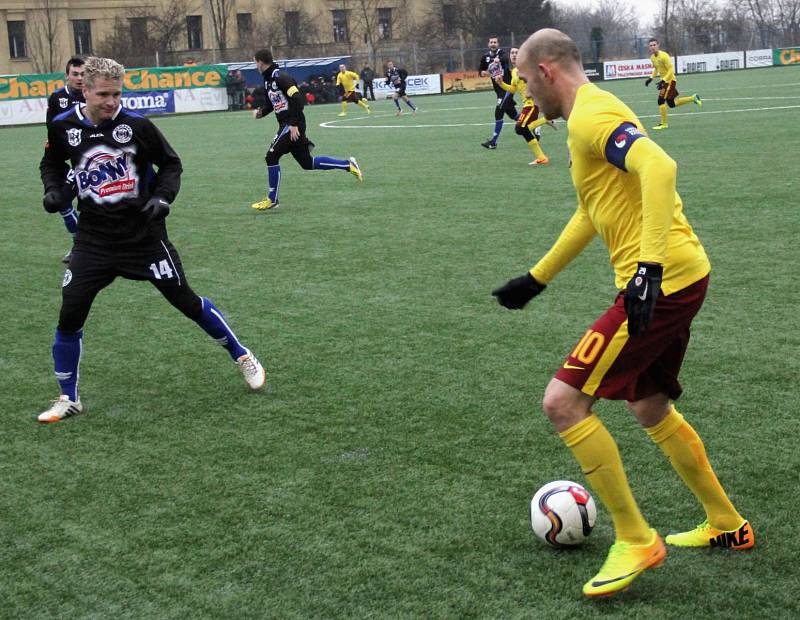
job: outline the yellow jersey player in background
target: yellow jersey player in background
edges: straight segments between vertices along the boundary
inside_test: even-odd
[[[723,547],[743,550],[754,545],[753,529],[731,503],[708,461],[702,440],[673,404],[683,391],[677,378],[689,340],[690,324],[703,303],[711,269],[706,253],[683,212],[682,202],[676,191],[677,164],[647,136],[638,118],[624,103],[587,80],[575,42],[559,30],[545,29],[536,32],[519,49],[518,70],[546,117],[567,119],[570,172],[577,195],[578,207],[553,246],[530,271],[493,291],[499,303],[508,309],[521,309],[538,294],[598,235],[607,247],[619,292],[613,304],[585,332],[545,390],[543,409],[612,518],[616,538],[600,571],[582,587],[585,596],[609,596],[628,587],[643,571],[660,565],[667,553],[659,534],[646,522],[631,492],[616,443],[592,408],[599,398],[623,401],[704,508],[707,518],[694,529],[666,537],[666,544],[678,547]]]
[[[534,154],[535,158],[528,164],[532,166],[549,164],[549,159],[545,154],[539,143],[540,139],[540,127],[546,123],[555,130],[555,125],[552,121],[548,121],[540,112],[533,99],[527,92],[527,83],[519,77],[516,61],[518,54],[518,48],[510,48],[510,59],[512,67],[510,84],[504,82],[502,74],[497,74],[491,78],[504,90],[513,94],[519,94],[523,101],[523,107],[516,119],[515,132],[522,137]]]
[[[352,71],[348,71],[345,64],[340,64],[338,73],[336,79],[336,86],[342,88],[343,92],[341,103],[341,111],[337,116],[346,116],[347,103],[352,102],[366,109],[367,113],[371,114],[370,108],[366,100],[356,89],[356,84],[360,78],[358,74]]]
[[[676,85],[675,71],[669,54],[659,48],[659,43],[657,39],[651,38],[648,44],[651,54],[650,59],[654,68],[652,74],[644,83],[647,87],[656,76],[661,77],[658,86],[658,101],[661,123],[653,127],[654,130],[668,129],[667,116],[667,107],[673,108],[690,103],[694,103],[700,107],[702,106],[702,101],[698,94],[680,97]]]

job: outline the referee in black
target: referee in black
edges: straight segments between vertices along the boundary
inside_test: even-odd
[[[47,212],[56,213],[65,206],[64,183],[69,161],[74,171],[80,215],[72,258],[65,273],[62,288],[62,303],[52,351],[60,395],[37,419],[44,423],[55,422],[84,411],[78,393],[79,365],[82,352],[83,327],[96,295],[117,277],[150,281],[171,304],[196,323],[228,351],[241,370],[250,389],[260,389],[265,383],[264,369],[253,354],[241,345],[222,314],[209,299],[198,296],[187,283],[179,255],[169,240],[164,221],[179,190],[182,167],[180,159],[158,129],[147,119],[120,106],[124,67],[109,58],[88,57],[85,62],[83,92],[86,104],[73,107],[54,118],[48,127],[48,139],[40,168],[45,193],[43,203]]]

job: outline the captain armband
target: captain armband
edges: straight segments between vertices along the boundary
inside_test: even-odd
[[[624,162],[627,154],[635,141],[646,136],[637,126],[630,122],[623,122],[611,134],[605,146],[605,156],[608,162],[622,170],[628,172]]]

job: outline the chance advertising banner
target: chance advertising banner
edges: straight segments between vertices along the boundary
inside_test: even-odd
[[[124,91],[145,91],[219,87],[223,87],[228,67],[224,65],[210,65],[208,66],[173,67],[130,69],[126,70],[124,81]],[[6,76],[0,76],[0,101],[34,98],[46,98],[51,93],[64,85],[64,76],[61,72],[52,74],[37,74]]]
[[[478,71],[468,71],[464,72],[455,72],[445,73],[443,77],[444,93],[467,91],[492,90],[492,85],[490,78],[480,76]]]
[[[800,47],[787,48],[773,49],[773,64],[777,66],[782,66],[796,64],[800,64]]]
[[[649,58],[644,59],[640,59],[613,61],[604,62],[604,79],[609,80],[628,78],[645,78],[650,76],[653,70],[653,66]]]
[[[434,94],[440,94],[442,91],[442,83],[440,74],[431,74],[427,75],[409,75],[406,80],[406,92],[407,96]],[[373,88],[376,99],[389,99],[395,91],[393,87],[387,86],[384,78],[378,78],[373,81]],[[361,91],[363,94],[363,80],[361,83]]]
[[[744,53],[740,51],[734,52],[715,53],[679,56],[677,61],[676,68],[677,73],[681,74],[733,70],[744,68]]]
[[[749,50],[745,52],[745,68],[762,67],[769,67],[773,66],[773,51],[770,47],[766,49],[754,50]]]

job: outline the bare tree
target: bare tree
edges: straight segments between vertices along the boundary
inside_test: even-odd
[[[35,71],[41,73],[52,73],[57,71],[61,64],[62,59],[58,57],[58,48],[59,30],[61,19],[60,3],[55,0],[35,0],[34,9],[28,9],[30,29],[28,36],[29,52]]]
[[[213,29],[217,43],[217,46],[221,52],[222,60],[225,60],[225,52],[227,48],[227,38],[228,22],[231,15],[235,0],[208,0],[209,7],[211,15]]]
[[[353,0],[353,7],[352,11],[353,15],[352,26],[355,33],[362,33],[368,49],[369,60],[369,64],[375,67],[376,51],[381,45],[382,40],[378,31],[379,23],[379,16],[378,9],[383,6],[385,0]]]
[[[592,8],[558,4],[552,9],[552,19],[555,26],[570,35],[578,46],[585,60],[627,57],[639,53],[638,20],[632,5],[611,0],[603,0]]]

